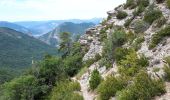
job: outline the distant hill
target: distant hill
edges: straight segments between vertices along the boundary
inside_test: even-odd
[[[14,30],[13,29],[5,28],[0,28],[0,62],[0,66],[4,67],[5,66],[16,68],[20,67],[23,68],[29,66],[31,63],[32,59],[37,60],[43,59],[42,58],[45,53],[54,54],[56,54],[56,49],[35,38]]]
[[[18,25],[10,22],[4,21],[0,21],[0,27],[6,27],[17,31],[30,35],[34,34],[33,33],[33,32],[27,28],[26,28],[23,26]]]
[[[52,31],[39,37],[39,39],[53,46],[57,46],[59,42],[59,34],[63,32],[68,32],[72,33],[73,38],[74,36],[83,34],[85,31],[87,29],[95,25],[96,24],[90,23],[81,23],[77,24],[70,22],[66,22],[62,24],[61,24]]]
[[[49,32],[53,30],[59,25],[65,22],[71,22],[76,24],[85,23],[90,23],[99,24],[101,22],[102,18],[95,18],[91,19],[86,19],[84,20],[78,19],[62,20],[57,20],[41,21],[28,21],[16,22],[14,23],[25,27],[29,29],[35,33],[34,35],[41,35]]]

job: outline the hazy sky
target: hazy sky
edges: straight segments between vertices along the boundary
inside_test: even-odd
[[[0,20],[7,21],[15,21],[34,20],[43,20],[70,19],[87,19],[97,17],[106,17],[106,11],[114,9],[117,6],[125,2],[127,0],[0,0]]]

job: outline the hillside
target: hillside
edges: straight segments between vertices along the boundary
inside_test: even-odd
[[[21,32],[29,35],[33,35],[33,32],[30,30],[22,26],[12,23],[4,21],[0,21],[0,27],[4,27],[8,28]]]
[[[28,100],[26,99],[35,100],[169,100],[170,98],[170,16],[170,0],[127,0],[126,3],[119,6],[112,10],[107,12],[108,16],[107,18],[103,20],[101,24],[92,27],[86,30],[85,34],[80,37],[78,41],[72,41],[70,34],[66,32],[60,33],[60,45],[58,49],[61,54],[58,56],[47,56],[42,61],[37,64],[25,75],[20,76],[2,85],[2,89],[0,89],[0,99],[4,100],[8,99],[21,100]]]
[[[48,44],[49,44],[53,46],[57,46],[58,45],[60,40],[59,39],[59,34],[63,32],[68,32],[72,33],[72,36],[75,37],[77,35],[82,35],[86,30],[87,29],[95,25],[96,24],[90,23],[83,23],[77,24],[70,22],[66,22],[61,24],[52,31],[39,37],[39,39],[47,43]]]
[[[3,67],[7,66],[15,68],[16,67],[22,67],[22,68],[30,66],[32,60],[38,60],[42,59],[42,58],[45,53],[56,54],[56,49],[32,37],[22,33],[16,31],[8,28],[0,28],[0,49],[0,66]]]

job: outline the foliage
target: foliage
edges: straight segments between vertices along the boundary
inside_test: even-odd
[[[113,63],[114,57],[114,52],[116,48],[117,47],[118,47],[124,44],[127,40],[126,33],[124,31],[120,30],[116,30],[116,31],[112,33],[108,39],[108,40],[105,41],[105,44],[103,50],[103,56],[105,59],[104,60],[106,61],[106,65],[108,65],[108,67]]]
[[[123,78],[111,76],[109,76],[105,79],[107,80],[105,80],[98,86],[97,90],[99,94],[99,98],[102,100],[109,100],[110,97],[115,96],[116,92],[119,91],[125,87],[127,83],[126,81],[126,77],[125,79]]]
[[[105,41],[103,40],[107,38],[107,36],[106,29],[104,28],[100,30],[100,37],[99,35],[100,41]]]
[[[146,72],[142,71],[138,73],[133,82],[135,83],[133,83],[126,88],[117,93],[116,96],[118,100],[150,100],[155,96],[160,95],[166,92],[165,89],[165,85],[163,81],[161,80],[152,79]]]
[[[165,73],[164,77],[166,81],[170,81],[170,66],[169,68],[170,64],[170,56],[166,57],[163,59],[165,60],[167,64],[166,66],[165,64],[163,69]]]
[[[162,17],[160,18],[155,21],[156,25],[154,25],[158,28],[159,28],[165,24],[167,20],[166,21],[165,17]]]
[[[143,56],[142,55],[139,59],[136,52],[134,49],[129,49],[129,52],[126,53],[124,58],[119,61],[118,64],[118,70],[120,74],[128,76],[133,76],[137,73],[142,69],[148,66],[149,63],[148,62],[147,58]]]
[[[14,78],[20,75],[20,74],[22,70],[20,71],[15,70],[11,68],[5,67],[1,67],[0,72],[0,84],[2,84],[6,82],[8,82]]]
[[[124,8],[127,8],[132,9],[136,7],[136,4],[134,0],[127,0],[125,5]]]
[[[133,41],[132,46],[135,50],[139,50],[141,47],[142,42],[144,41],[144,37],[143,36],[139,36]]]
[[[164,77],[166,81],[170,81],[170,67],[166,65],[165,65],[163,69],[165,73]]]
[[[90,88],[91,89],[93,90],[97,88],[97,87],[100,83],[102,79],[98,70],[96,68],[91,74],[89,82]]]
[[[124,25],[127,29],[131,23],[133,19],[128,19],[124,22],[126,23]]]
[[[137,20],[135,21],[130,25],[134,28],[134,32],[137,33],[142,33],[146,31],[149,27],[149,24],[141,20]]]
[[[152,36],[151,42],[149,46],[149,49],[151,49],[155,47],[156,47],[156,46],[164,37],[169,36],[170,36],[170,26],[169,25],[167,26],[166,27],[162,29],[158,32]]]
[[[74,92],[79,91],[80,91],[80,84],[77,82],[71,82],[67,80],[65,80],[63,81],[57,82],[56,85],[53,89],[50,96],[49,95],[50,100],[83,100],[83,97],[80,95]]]
[[[118,20],[119,19],[123,19],[127,17],[129,15],[124,11],[118,11],[116,16]]]
[[[170,8],[170,0],[166,0],[166,5],[167,3],[168,8]]]
[[[3,84],[2,87],[3,94],[1,96],[0,94],[0,99],[3,100],[34,100],[34,97],[38,92],[39,94],[38,90],[39,92],[38,88],[39,89],[38,83],[35,77],[30,75],[26,76],[22,76],[18,78],[16,78],[10,82]]]
[[[60,37],[61,41],[60,45],[59,50],[63,57],[66,57],[69,53],[71,45],[71,34],[67,32],[62,32],[64,33],[60,33]]]
[[[157,9],[156,10],[152,4],[148,9],[149,10],[146,10],[144,17],[144,21],[150,24],[152,24],[154,21],[163,16],[161,11]]]
[[[170,56],[165,57],[164,59],[168,64],[170,67]]]
[[[145,10],[145,5],[144,7],[141,3],[135,10],[133,13],[134,16],[138,16],[139,15]]]

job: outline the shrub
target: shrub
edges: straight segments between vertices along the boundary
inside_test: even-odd
[[[166,81],[170,81],[170,67],[166,65],[165,65],[163,69],[165,74],[164,77],[164,78]]]
[[[147,7],[149,4],[149,0],[137,0],[137,4],[139,4],[145,7]]]
[[[120,46],[124,44],[127,40],[126,33],[124,31],[120,30],[115,30],[115,32],[113,32],[105,42],[103,49],[103,56],[105,59],[106,63],[105,63],[109,68],[110,66],[110,64],[111,66],[114,60],[114,54],[115,48]]]
[[[132,46],[136,51],[140,49],[141,47],[142,42],[144,41],[144,37],[142,36],[137,37],[134,41],[133,40]]]
[[[170,56],[166,57],[164,59],[168,64],[170,67]]]
[[[158,19],[155,21],[155,27],[159,28],[165,24],[166,22],[166,21],[165,17],[162,17]]]
[[[113,76],[108,76],[105,81],[102,82],[98,87],[97,91],[99,94],[99,98],[102,100],[109,100],[110,97],[115,96],[116,92],[119,91],[124,88],[127,84],[126,80],[125,79],[117,78]]]
[[[149,62],[147,57],[144,55],[140,55],[140,57],[138,61],[138,65],[142,66],[143,67],[148,67],[149,66]]]
[[[1,100],[32,100],[36,94],[37,95],[40,92],[39,89],[40,88],[38,84],[38,82],[34,76],[30,75],[26,76],[21,76],[12,80],[12,81],[6,83],[1,86],[2,87],[0,91],[1,93],[2,91],[2,94],[0,93],[1,94],[0,97]]]
[[[139,16],[139,14],[141,14],[145,9],[145,7],[144,6],[140,4],[135,10],[133,13],[134,16]]]
[[[127,19],[124,24],[124,25],[127,29],[131,23],[133,19]]]
[[[100,41],[105,41],[103,40],[107,39],[107,35],[105,27],[104,29],[101,29],[100,32],[100,37],[99,35]]]
[[[94,89],[98,88],[97,87],[100,83],[102,79],[98,70],[96,68],[92,73],[89,81],[90,89],[94,90]]]
[[[115,53],[114,57],[116,61],[117,64],[120,64],[120,61],[123,59],[125,59],[125,56],[129,54],[129,50],[125,48],[121,48],[119,47],[115,49]]]
[[[80,90],[80,86],[78,82],[71,82],[67,80],[62,81],[58,82],[57,83],[55,87],[54,87],[52,91],[50,97],[49,95],[50,100],[83,100],[83,97],[80,95],[76,93],[75,92],[75,91],[79,91]]]
[[[170,26],[166,26],[166,27],[162,29],[158,32],[152,36],[151,42],[149,46],[149,49],[151,49],[155,47],[156,47],[156,46],[162,39],[163,38],[167,36],[170,36]]]
[[[144,18],[144,22],[145,21],[150,24],[152,24],[154,21],[163,16],[161,11],[157,9],[153,9],[155,8],[151,6],[152,7],[148,7],[150,8],[145,12]]]
[[[116,16],[118,20],[119,19],[123,19],[127,17],[129,15],[124,11],[118,11]]]
[[[135,77],[134,82],[135,83],[133,83],[126,88],[122,90],[116,94],[116,98],[119,100],[150,100],[155,96],[160,95],[166,92],[165,87],[165,85],[163,81],[161,80],[152,79],[146,72],[142,71]]]
[[[149,24],[141,20],[137,20],[135,21],[130,25],[134,28],[134,32],[137,33],[142,33],[146,31],[149,27]]]
[[[149,63],[146,57],[142,56],[139,58],[138,57],[136,51],[133,49],[129,49],[127,53],[127,55],[126,53],[119,62],[118,65],[118,70],[121,75],[132,76],[136,75],[140,70],[145,68],[147,67]]]
[[[127,8],[132,9],[136,7],[136,4],[134,0],[127,0],[125,5],[124,8],[126,9]]]
[[[166,0],[166,5],[167,3],[168,8],[170,8],[170,0]]]

